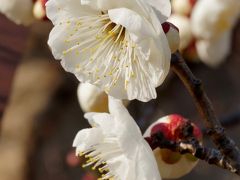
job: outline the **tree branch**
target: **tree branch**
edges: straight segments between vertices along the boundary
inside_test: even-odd
[[[236,112],[231,113],[219,118],[221,123],[224,128],[231,128],[235,126],[239,125],[240,121],[240,111],[236,111]],[[207,132],[207,128],[203,127],[202,126],[202,130],[201,128],[203,134],[207,134],[208,130]]]
[[[195,101],[197,108],[203,119],[205,124],[208,129],[208,133],[217,147],[226,158],[229,159],[231,165],[237,169],[239,175],[240,167],[240,151],[235,142],[231,138],[226,135],[225,131],[220,122],[217,118],[214,112],[212,104],[203,89],[203,86],[200,80],[195,77],[181,56],[179,52],[172,55],[171,64],[171,68],[175,74],[179,77]]]
[[[174,152],[177,152],[181,154],[191,154],[195,157],[202,160],[206,161],[207,163],[215,165],[219,167],[230,171],[239,175],[240,175],[240,171],[235,167],[234,167],[226,156],[222,154],[219,150],[211,148],[206,148],[194,137],[193,132],[194,129],[191,123],[192,122],[186,122],[184,125],[180,126],[178,132],[180,132],[179,136],[179,140],[173,141],[174,140],[169,140],[165,137],[163,133],[159,131],[159,132],[156,133],[151,135],[151,137],[145,138],[148,142],[152,149],[154,149],[158,147],[164,149],[168,149]]]
[[[202,160],[207,162],[207,163],[215,165],[219,167],[230,171],[239,175],[240,175],[239,171],[229,163],[228,159],[223,155],[222,155],[220,151],[215,149],[203,147],[195,138],[192,138],[188,140],[176,142],[166,140],[163,135],[162,133],[156,133],[158,134],[154,134],[151,138],[152,144],[152,146],[162,148],[168,149],[174,152],[178,152],[181,154],[191,154],[195,157]]]

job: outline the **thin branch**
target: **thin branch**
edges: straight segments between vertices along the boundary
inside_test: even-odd
[[[166,140],[163,135],[162,133],[158,133],[151,136],[152,146],[162,148],[168,149],[174,152],[178,152],[181,154],[191,154],[195,157],[204,161],[210,164],[212,164],[224,169],[228,170],[239,175],[240,175],[239,171],[230,164],[227,158],[223,155],[222,155],[220,151],[215,149],[203,147],[195,138],[192,138],[188,140],[176,142]]]
[[[224,128],[231,128],[240,124],[240,111],[236,111],[236,112],[231,113],[219,118],[221,123]],[[203,127],[202,128],[202,133],[207,135],[207,128]]]
[[[181,56],[179,52],[176,52],[176,53],[172,55],[171,64],[171,68],[175,74],[179,77],[193,98],[194,98],[197,108],[203,119],[205,124],[208,129],[208,133],[212,139],[215,144],[221,152],[226,157],[228,158],[232,166],[236,168],[239,172],[240,170],[240,151],[236,144],[231,138],[226,135],[225,131],[220,122],[216,116],[214,112],[212,104],[203,89],[203,86],[200,80],[195,77]]]
[[[193,127],[191,122],[186,122],[175,131],[179,132],[178,136],[178,140],[174,141],[172,140],[168,140],[161,131],[151,135],[151,137],[145,138],[148,142],[152,149],[154,149],[158,147],[164,149],[168,149],[174,152],[177,152],[181,154],[191,154],[195,157],[204,161],[210,164],[212,164],[224,169],[228,170],[239,175],[240,175],[240,171],[230,163],[228,158],[222,154],[219,150],[216,149],[203,147],[203,145],[194,137],[193,133],[194,127]]]

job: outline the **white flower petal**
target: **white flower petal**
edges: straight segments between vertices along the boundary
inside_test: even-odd
[[[122,180],[130,179],[134,180],[135,179],[137,180],[136,175],[136,173],[131,172],[131,169],[134,169],[134,162],[133,160],[129,160],[125,155],[122,155],[115,157],[107,161],[107,164],[109,164],[110,170],[111,171],[115,172],[117,176],[121,177]]]
[[[201,40],[197,41],[196,46],[198,54],[201,60],[202,61],[206,64],[210,66],[215,67],[221,64],[225,59],[227,55],[229,55],[231,48],[231,42],[232,34],[230,31],[225,33],[219,39],[213,40]]]
[[[230,30],[238,19],[240,14],[240,1],[238,0],[230,0],[226,1],[222,0],[210,0],[212,1],[206,0],[201,0],[196,3],[196,4],[193,10],[192,17],[191,15],[192,28],[194,35],[198,37],[199,38],[208,39],[212,39],[219,38],[223,32],[228,31]]]
[[[81,16],[89,14],[98,14],[100,13],[90,8],[81,6],[79,0],[48,0],[46,4],[46,10],[47,16],[52,22],[55,25],[64,20],[64,19],[67,20],[72,18]]]
[[[131,8],[132,0],[120,0],[122,1],[116,0],[80,0],[82,5],[86,5],[90,6],[94,9],[101,10],[105,10],[121,7],[125,6],[126,8],[126,4],[129,8],[130,6]]]
[[[156,13],[158,16],[158,17],[162,23],[163,22],[166,21],[169,16],[170,16],[171,12],[171,5],[170,1],[162,0],[146,0],[148,4],[149,4],[154,8]]]
[[[112,115],[111,115],[107,113],[87,113],[83,116],[87,119],[88,119],[89,124],[93,127],[97,127],[101,128],[103,132],[106,131],[108,131],[109,134],[111,130],[112,131],[115,132],[117,129],[118,128],[112,119],[113,119]]]
[[[148,21],[141,16],[135,12],[129,9],[125,8],[120,8],[116,9],[112,9],[108,10],[109,17],[111,21],[117,24],[119,24],[126,28],[129,32],[136,34],[140,34],[145,37],[146,35],[146,37],[150,36],[151,37],[155,36],[154,30],[152,28]]]
[[[119,8],[125,7],[132,10],[137,11],[143,11],[144,13],[144,8],[146,11],[146,8],[147,4],[151,6],[155,11],[160,21],[163,22],[170,16],[171,12],[171,5],[169,0],[120,0],[122,1],[116,0],[81,0],[81,4],[83,5],[87,5],[95,9],[101,10],[105,10]]]
[[[81,152],[83,152],[94,145],[95,145],[100,141],[101,141],[103,137],[102,134],[101,130],[97,128],[92,128],[90,129],[84,129],[78,132],[78,133],[75,138],[73,143],[73,147],[77,147],[77,149],[76,153],[79,154]],[[86,140],[87,138],[87,142]]]
[[[158,169],[157,164],[154,163],[154,166],[150,167],[149,164],[156,161],[154,157],[153,155],[152,157],[152,151],[150,147],[149,146],[146,141],[142,141],[142,146],[140,146],[136,154],[136,162],[139,159],[144,159],[143,163],[138,163],[137,166],[138,166],[137,168],[138,172],[135,174],[137,174],[137,178],[135,179],[141,179],[141,177],[145,177],[145,180],[149,180],[150,179],[154,180],[158,180]],[[144,171],[141,170],[145,169],[144,170]]]

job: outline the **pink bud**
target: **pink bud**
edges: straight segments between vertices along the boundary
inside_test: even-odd
[[[179,50],[182,51],[186,49],[184,48],[187,48],[191,42],[192,42],[193,38],[191,27],[190,19],[187,17],[182,15],[176,14],[172,14],[168,20],[168,21],[172,23],[176,26],[177,26],[179,30],[180,40],[180,45]]]
[[[198,161],[195,157],[190,154],[181,155],[181,154],[167,149],[163,149],[158,148],[154,149],[154,153],[159,169],[162,178],[173,179],[181,177],[189,173],[196,165]],[[189,120],[181,116],[176,114],[171,114],[173,115],[166,116],[161,118],[151,125],[147,130],[144,135],[144,137],[148,137],[159,132],[163,133],[164,137],[171,141],[175,141],[178,142],[182,140],[182,135],[181,131],[182,127],[186,125],[186,123],[190,121]],[[197,140],[201,141],[202,137],[202,135],[201,131],[195,124],[191,123],[193,127],[193,134],[196,138]],[[148,139],[150,142],[149,137]]]
[[[179,49],[180,41],[179,31],[178,28],[171,23],[170,22],[166,22],[162,24],[163,31],[164,31],[168,40],[169,46],[171,50],[172,53],[176,52]]]

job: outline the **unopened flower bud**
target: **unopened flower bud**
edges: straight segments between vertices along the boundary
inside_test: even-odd
[[[162,26],[168,40],[169,46],[171,50],[172,53],[176,52],[179,49],[180,41],[179,31],[178,28],[171,23],[170,22],[166,22],[162,24]]]
[[[180,48],[179,46],[180,51],[181,51],[188,47],[188,45],[192,42],[193,38],[192,31],[191,33],[191,28],[190,19],[188,17],[180,15],[175,14],[171,16],[169,16],[171,17],[167,20],[176,26],[179,30],[180,38]]]
[[[48,0],[37,0],[34,5],[33,9],[33,13],[35,18],[41,20],[45,20],[47,19],[46,14],[46,9],[45,5],[47,1]]]
[[[198,161],[193,155],[189,154],[181,155],[180,153],[171,151],[172,150],[165,149],[161,149],[157,147],[158,148],[154,149],[154,153],[158,166],[162,178],[171,179],[179,178],[189,173],[196,165]],[[178,142],[182,140],[181,132],[178,130],[180,129],[189,121],[183,117],[179,115],[170,115],[162,118],[161,118],[150,126],[147,130],[143,136],[147,138],[150,137],[154,134],[161,132],[167,140],[172,141]],[[200,130],[195,124],[191,123],[193,127],[193,134],[196,139],[200,141],[201,141],[202,137],[202,134]]]
[[[84,112],[108,112],[108,95],[103,91],[102,91],[97,87],[91,84],[87,83],[82,83],[80,84],[79,84],[77,92],[79,102],[81,107]],[[129,103],[129,101],[125,100],[124,99],[123,103],[126,107]]]
[[[108,97],[106,93],[102,91],[97,87],[91,84],[87,83],[80,83],[78,89],[78,99],[81,107],[84,112],[108,112]]]
[[[174,13],[186,16],[190,15],[194,5],[195,5],[196,1],[197,0],[172,0],[172,9]]]

